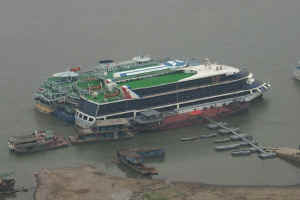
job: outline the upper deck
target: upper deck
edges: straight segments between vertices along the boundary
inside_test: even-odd
[[[114,89],[111,93],[116,95],[107,95],[107,94],[104,88],[99,90],[96,92],[85,95],[88,100],[98,103],[104,103],[128,98],[121,87],[126,86],[128,92],[138,91],[137,95],[140,95],[139,91],[142,89],[144,94],[146,89],[149,94],[147,88],[156,88],[159,86],[169,85],[171,84],[184,82],[192,80],[203,80],[208,78],[212,81],[211,77],[216,78],[223,76],[228,77],[233,74],[237,74],[241,71],[239,69],[234,67],[223,65],[209,63],[194,65],[188,65],[183,61],[176,60],[174,61],[168,61],[160,65],[156,66],[145,67],[137,69],[128,70],[114,73],[113,76],[117,78],[111,83],[114,85]],[[217,81],[223,81],[222,79]]]
[[[103,62],[88,71],[80,71],[76,72],[70,71],[58,73],[51,76],[41,86],[41,90],[37,90],[36,94],[53,101],[65,98],[65,96],[81,96],[95,103],[104,103],[111,102],[128,98],[127,92],[137,96],[152,95],[158,92],[162,92],[161,87],[168,87],[168,91],[179,89],[176,83],[188,82],[194,79],[193,86],[199,86],[199,84],[210,84],[211,80],[216,81],[224,81],[221,76],[229,76],[241,72],[238,68],[210,63],[208,60],[205,64],[197,63],[193,63],[178,59],[168,60],[169,59],[154,60],[148,57],[136,57],[131,60],[120,62]],[[217,78],[214,80],[210,77]]]
[[[130,80],[123,82],[118,83],[119,86],[127,85],[128,86],[132,89],[136,89],[143,88],[152,87],[162,85],[176,82],[192,76],[196,73],[191,72],[179,71],[173,71],[175,72],[171,72],[156,76],[152,76],[143,78]]]

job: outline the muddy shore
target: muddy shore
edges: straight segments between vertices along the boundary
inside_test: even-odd
[[[298,200],[300,196],[300,186],[287,186],[283,187],[277,186],[254,187],[240,186],[218,186],[195,183],[169,182],[164,180],[136,179],[111,176],[103,173],[91,166],[83,166],[78,168],[48,169],[42,169],[35,175],[37,186],[34,196],[35,200],[81,200],[85,199],[90,200],[175,200],[224,200],[279,200],[283,199]]]

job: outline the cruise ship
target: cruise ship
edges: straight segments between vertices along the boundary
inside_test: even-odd
[[[108,119],[121,118],[131,118],[135,119],[141,112],[151,109],[161,112],[174,111],[180,113],[184,113],[198,111],[225,106],[235,102],[250,102],[262,96],[270,87],[270,83],[256,80],[251,72],[239,68],[216,63],[212,63],[207,59],[203,62],[192,59],[163,59],[155,60],[146,56],[141,57],[136,57],[131,60],[117,63],[110,60],[101,61],[98,67],[94,68],[94,72],[89,72],[89,76],[84,76],[77,72],[73,72],[78,74],[76,81],[72,81],[72,94],[76,93],[79,98],[76,108],[75,117],[76,126],[80,128],[88,128],[94,125],[96,121]],[[65,93],[64,98],[68,98],[68,93]],[[41,99],[40,95],[37,99]]]

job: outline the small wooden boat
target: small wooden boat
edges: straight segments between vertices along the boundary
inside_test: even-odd
[[[218,125],[221,126],[227,126],[229,124],[226,122],[219,122]]]
[[[207,125],[207,128],[212,129],[216,129],[221,126],[225,126],[228,124],[225,122],[221,122],[217,123],[211,123]]]
[[[251,151],[249,150],[240,150],[236,151],[232,151],[231,154],[233,156],[244,156],[251,155]]]
[[[249,142],[245,141],[239,143],[241,147],[242,146],[250,146],[251,145],[250,142],[251,142],[253,144],[257,144],[257,141],[255,140],[251,141],[249,141]]]
[[[214,123],[211,123],[207,125],[207,128],[212,129],[217,129],[219,126],[218,125]]]
[[[224,143],[229,142],[232,140],[229,138],[225,138],[221,139],[218,139],[213,142],[215,143]]]
[[[230,128],[226,129],[219,129],[218,132],[219,133],[222,135],[229,134],[233,133],[232,132],[232,131],[239,132],[240,129],[238,128]]]
[[[230,136],[230,139],[233,141],[243,140],[241,139],[244,138],[248,136],[248,134],[240,134],[238,135],[234,135]]]
[[[217,151],[222,151],[235,149],[240,147],[240,146],[239,142],[238,144],[234,144],[221,146],[216,146],[215,149]]]
[[[245,147],[250,146],[250,143],[248,142],[241,142],[239,143],[241,147]]]
[[[276,157],[276,153],[272,152],[269,152],[265,153],[261,153],[258,155],[260,159],[272,159]]]
[[[259,151],[260,150],[254,147],[252,147],[248,149],[253,153],[258,153]]]
[[[198,136],[200,137],[198,138],[205,139],[215,137],[218,135],[214,133],[211,134],[203,135]]]
[[[181,142],[190,141],[198,140],[200,138],[197,136],[193,137],[184,137],[179,140],[183,141]]]

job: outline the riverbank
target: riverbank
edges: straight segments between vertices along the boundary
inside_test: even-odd
[[[163,180],[139,179],[126,178],[111,176],[103,173],[91,166],[84,166],[76,168],[66,168],[49,170],[44,168],[35,175],[37,186],[34,196],[35,200],[78,200],[82,199],[101,200],[188,200],[200,199],[211,200],[271,200],[277,200],[286,199],[293,200],[299,199],[300,193],[300,186],[273,187],[273,186],[258,187],[236,186],[219,186],[196,183],[170,182]]]

